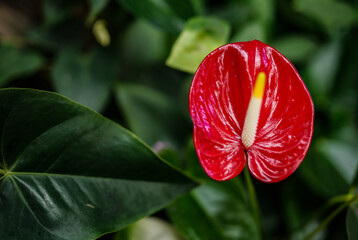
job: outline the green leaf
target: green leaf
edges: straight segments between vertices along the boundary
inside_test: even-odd
[[[350,240],[354,240],[358,239],[358,227],[357,229],[358,223],[358,203],[353,203],[348,209],[346,220],[346,224],[348,239]]]
[[[231,42],[237,42],[250,41],[255,39],[264,42],[266,41],[266,35],[265,31],[264,26],[262,23],[258,22],[251,22],[247,24],[246,24],[232,37]]]
[[[153,217],[149,217],[141,220],[133,224],[122,230],[115,235],[114,240],[183,240],[175,229],[170,224],[163,220],[159,218]]]
[[[132,63],[137,67],[139,63],[151,64],[154,62],[163,61],[167,53],[167,47],[166,38],[164,32],[150,24],[146,21],[142,20],[137,20],[130,26],[124,37],[122,47],[122,54],[126,61],[130,61]]]
[[[24,75],[28,75],[37,71],[41,66],[43,62],[42,57],[38,53],[31,51],[17,49],[9,46],[0,46],[0,87],[1,87],[9,83],[13,78],[20,77]]]
[[[265,26],[269,26],[272,22],[274,18],[274,0],[250,0],[249,3],[252,10],[252,14],[254,18],[258,20],[263,24],[265,24]]]
[[[319,105],[326,105],[329,101],[329,94],[331,93],[332,89],[339,65],[342,50],[341,48],[342,46],[340,41],[335,40],[327,45],[321,48],[309,59],[307,67],[304,72],[304,79],[307,79],[306,83],[312,95],[314,102]]]
[[[111,84],[116,79],[116,63],[109,50],[105,50],[101,48],[95,48],[87,55],[83,55],[75,49],[63,49],[59,54],[52,70],[52,79],[57,92],[66,96],[97,111],[101,111],[105,105],[109,96]]]
[[[294,0],[294,6],[295,10],[299,12],[308,16],[317,21],[325,27],[328,32],[332,33],[341,28],[349,27],[349,26],[357,22],[358,18],[357,12],[353,6],[344,2],[331,0],[332,1],[324,0]]]
[[[353,180],[357,167],[357,162],[356,157],[358,153],[356,145],[341,141],[330,139],[320,139],[312,144],[312,149],[306,160],[304,161],[300,168],[303,174],[303,176],[309,185],[321,195],[329,197],[333,197],[337,195],[346,194]]]
[[[149,215],[168,204],[174,199],[194,187],[193,182],[165,163],[135,136],[120,126],[93,111],[57,94],[25,89],[2,89],[0,93],[1,158],[0,165],[2,177],[0,179],[0,239],[14,240],[69,239],[83,240],[94,239],[105,233],[115,231],[145,216]]]
[[[314,53],[318,46],[318,44],[311,38],[306,36],[300,35],[285,35],[287,36],[283,36],[275,41],[272,45],[274,47],[279,51],[291,61],[296,62],[304,61],[308,58]]]
[[[90,8],[89,17],[88,15],[88,20],[89,22],[93,22],[96,18],[99,13],[108,5],[109,1],[110,0],[99,0],[101,1],[95,0],[88,0],[89,2]]]
[[[258,227],[255,222],[253,215],[245,201],[245,194],[241,183],[236,179],[231,181],[221,182],[214,182],[212,181],[207,184],[201,186],[190,194],[183,197],[178,200],[172,205],[168,209],[169,214],[175,225],[187,240],[209,240],[224,239],[228,240],[247,239],[253,240],[260,239]]]
[[[158,142],[168,142],[177,145],[178,143],[178,138],[181,139],[186,132],[180,127],[183,123],[183,117],[179,115],[179,110],[167,95],[146,86],[137,84],[121,84],[116,86],[116,96],[118,104],[122,109],[130,129],[148,144],[151,146]]]
[[[184,29],[174,44],[166,63],[168,66],[190,73],[194,73],[202,61],[210,52],[224,44],[227,43],[230,32],[230,28],[229,24],[222,20],[210,17],[197,17],[189,19]]]
[[[141,18],[143,18],[168,31],[174,33],[179,33],[182,29],[184,25],[185,20],[190,17],[194,15],[194,11],[191,4],[191,0],[173,0],[169,1],[163,0],[116,0],[134,14]]]

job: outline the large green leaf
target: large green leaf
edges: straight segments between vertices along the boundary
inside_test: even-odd
[[[163,0],[116,0],[121,4],[139,17],[146,19],[155,24],[165,29],[170,32],[177,33],[181,31],[184,25],[185,20],[195,14],[190,0],[173,0],[169,1]]]
[[[243,187],[241,183],[237,178],[233,180],[224,182],[216,182],[212,181],[206,184],[201,186],[190,194],[179,199],[172,205],[168,209],[171,218],[176,226],[188,240],[238,240],[249,239],[251,240],[260,239],[259,231],[250,208],[246,202]]]
[[[164,162],[136,137],[125,129],[91,110],[57,94],[39,91],[22,89],[2,89],[0,93],[0,133],[1,137],[0,186],[0,239],[15,240],[68,239],[84,240],[93,239],[105,233],[117,230],[167,205],[175,198],[194,187],[193,182]]]
[[[188,20],[184,30],[181,33],[173,46],[170,54],[166,62],[168,66],[190,73],[194,73],[202,61],[210,52],[224,44],[227,43],[230,32],[230,26],[226,21],[211,17],[195,17]]]
[[[42,57],[38,53],[30,51],[22,50],[17,49],[9,46],[0,46],[0,87],[6,85],[12,78],[19,77],[23,75],[30,74],[34,72],[40,68],[42,64]]]
[[[108,98],[111,85],[116,76],[116,62],[109,51],[101,48],[95,48],[87,55],[83,55],[75,49],[68,49],[60,51],[59,55],[55,63],[52,73],[53,82],[57,91],[66,96],[97,111],[102,110]]]

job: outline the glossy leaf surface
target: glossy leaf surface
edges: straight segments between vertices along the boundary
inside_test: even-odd
[[[1,158],[0,169],[0,194],[0,239],[14,240],[69,239],[87,240],[95,238],[105,233],[115,231],[169,204],[172,200],[195,186],[192,181],[165,163],[134,135],[113,122],[88,109],[57,94],[32,90],[6,89],[0,91]]]
[[[189,99],[190,111],[194,126],[194,141],[201,164],[208,175],[217,180],[225,180],[233,178],[241,172],[245,165],[245,149],[247,153],[248,167],[253,175],[258,179],[264,182],[277,182],[283,180],[294,172],[302,161],[308,149],[312,137],[313,127],[313,104],[310,96],[302,80],[293,66],[285,57],[272,47],[255,40],[256,41],[229,44],[221,47],[209,54],[200,65],[193,79]],[[246,150],[242,142],[242,134],[246,113],[256,79],[259,72],[265,73],[267,77],[257,128],[254,144]]]

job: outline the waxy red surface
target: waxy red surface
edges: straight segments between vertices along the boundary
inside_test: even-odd
[[[259,41],[255,40],[248,42],[232,43],[216,49],[205,58],[197,70],[191,86],[189,99],[190,111],[194,126],[194,142],[200,162],[207,174],[215,180],[228,180],[238,175],[243,169],[247,161],[250,172],[258,179],[264,182],[277,182],[286,178],[296,170],[306,155],[312,136],[314,111],[312,99],[297,71],[287,59],[275,49]],[[258,72],[264,72],[267,78],[255,141],[247,150],[242,143],[241,136],[247,109]],[[247,151],[247,160],[245,155]]]

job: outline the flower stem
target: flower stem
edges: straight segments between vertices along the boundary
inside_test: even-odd
[[[248,167],[246,166],[244,170],[245,179],[247,186],[247,187],[249,194],[251,205],[254,217],[259,230],[260,232],[261,228],[261,219],[259,206],[258,202],[257,197],[253,183],[251,179],[251,178]]]

